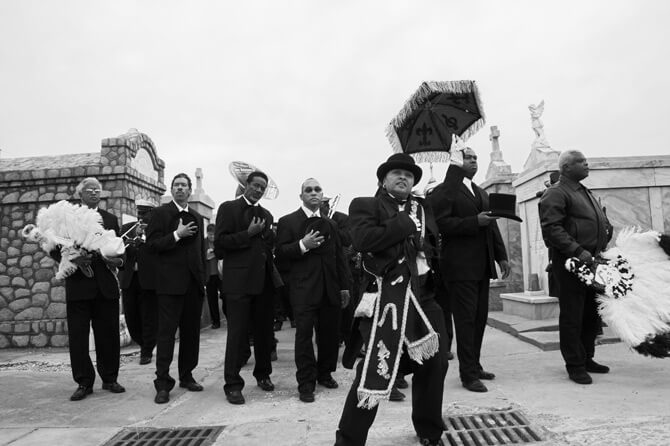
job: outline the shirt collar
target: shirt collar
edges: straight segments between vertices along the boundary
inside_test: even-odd
[[[179,211],[188,212],[188,204],[186,204],[186,206],[182,208],[174,199],[173,202]]]
[[[255,203],[250,202],[246,197],[247,196],[242,195],[242,197],[246,203],[250,206],[259,206],[259,202],[258,201]]]
[[[317,217],[321,217],[321,214],[319,209],[315,210],[317,211],[312,211],[303,205],[302,204],[301,208],[305,214],[308,218],[315,216]]]
[[[467,177],[463,177],[463,181],[462,179],[463,184],[467,187],[470,192],[474,195],[474,193],[473,184],[471,179]]]
[[[400,205],[404,205],[407,201],[409,199],[409,195],[405,200],[401,200],[397,198],[390,193],[387,192],[387,195],[398,204]]]

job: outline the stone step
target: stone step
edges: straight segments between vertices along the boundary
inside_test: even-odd
[[[559,312],[558,299],[547,295],[543,291],[535,292],[526,291],[518,293],[503,293],[499,296],[502,302],[503,312],[523,317],[527,319],[537,320],[557,318]]]
[[[514,335],[516,337],[520,333],[532,331],[558,331],[558,318],[544,319],[536,320],[530,319],[514,314],[508,314],[500,311],[498,312],[489,312],[488,319],[488,325]]]
[[[560,346],[559,340],[558,323],[558,318],[539,320],[532,320],[524,318],[520,316],[498,312],[489,312],[488,325],[510,334],[545,351],[559,350]],[[597,337],[596,344],[606,344],[620,342],[620,339],[615,336],[610,327],[603,327],[603,336]]]

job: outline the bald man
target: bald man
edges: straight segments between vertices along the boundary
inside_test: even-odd
[[[317,382],[327,388],[337,388],[338,384],[331,375],[336,369],[338,356],[340,308],[346,306],[349,300],[349,278],[337,224],[321,212],[323,193],[322,187],[316,179],[310,178],[302,183],[300,197],[302,204],[299,209],[278,220],[276,254],[278,258],[288,269],[290,297],[296,325],[295,352],[296,372],[300,400],[309,404],[315,400],[314,393]],[[317,332],[318,360],[315,356],[312,339],[315,328]]]
[[[590,173],[587,160],[582,152],[574,150],[562,152],[558,161],[560,174],[559,181],[546,190],[540,201],[539,208],[543,238],[550,251],[552,271],[558,286],[560,347],[570,379],[579,384],[592,384],[592,379],[589,373],[608,373],[609,367],[594,362],[595,341],[600,325],[594,290],[581,283],[574,274],[567,271],[564,266],[567,258],[574,257],[585,263],[592,263],[594,257],[604,250],[612,235],[612,228],[603,209],[595,197],[581,182]]]

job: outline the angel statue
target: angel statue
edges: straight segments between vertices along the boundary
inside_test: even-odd
[[[532,148],[549,148],[550,145],[545,136],[543,123],[540,119],[543,113],[544,109],[544,99],[537,105],[530,104],[528,107],[531,115],[531,122],[532,128],[535,134],[536,134],[536,138],[532,144]]]

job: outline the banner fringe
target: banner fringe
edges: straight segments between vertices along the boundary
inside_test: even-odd
[[[423,82],[414,94],[409,98],[396,116],[391,121],[387,127],[385,132],[394,153],[402,153],[403,150],[395,129],[402,127],[407,119],[420,107],[427,97],[435,93],[455,93],[459,94],[474,93],[481,117],[476,121],[460,136],[464,142],[481,129],[484,125],[486,120],[483,105],[480,94],[475,81],[471,80],[459,80],[455,81],[431,81]],[[428,160],[425,162],[440,162],[440,160]]]
[[[412,360],[423,365],[423,361],[433,357],[439,349],[439,338],[438,333],[433,331],[425,337],[411,344],[407,344],[407,350],[409,355]]]
[[[368,391],[364,391],[358,390],[357,394],[359,402],[358,401],[357,407],[363,409],[372,409],[378,406],[379,402],[383,400],[388,400],[391,391],[380,393],[372,393]]]

